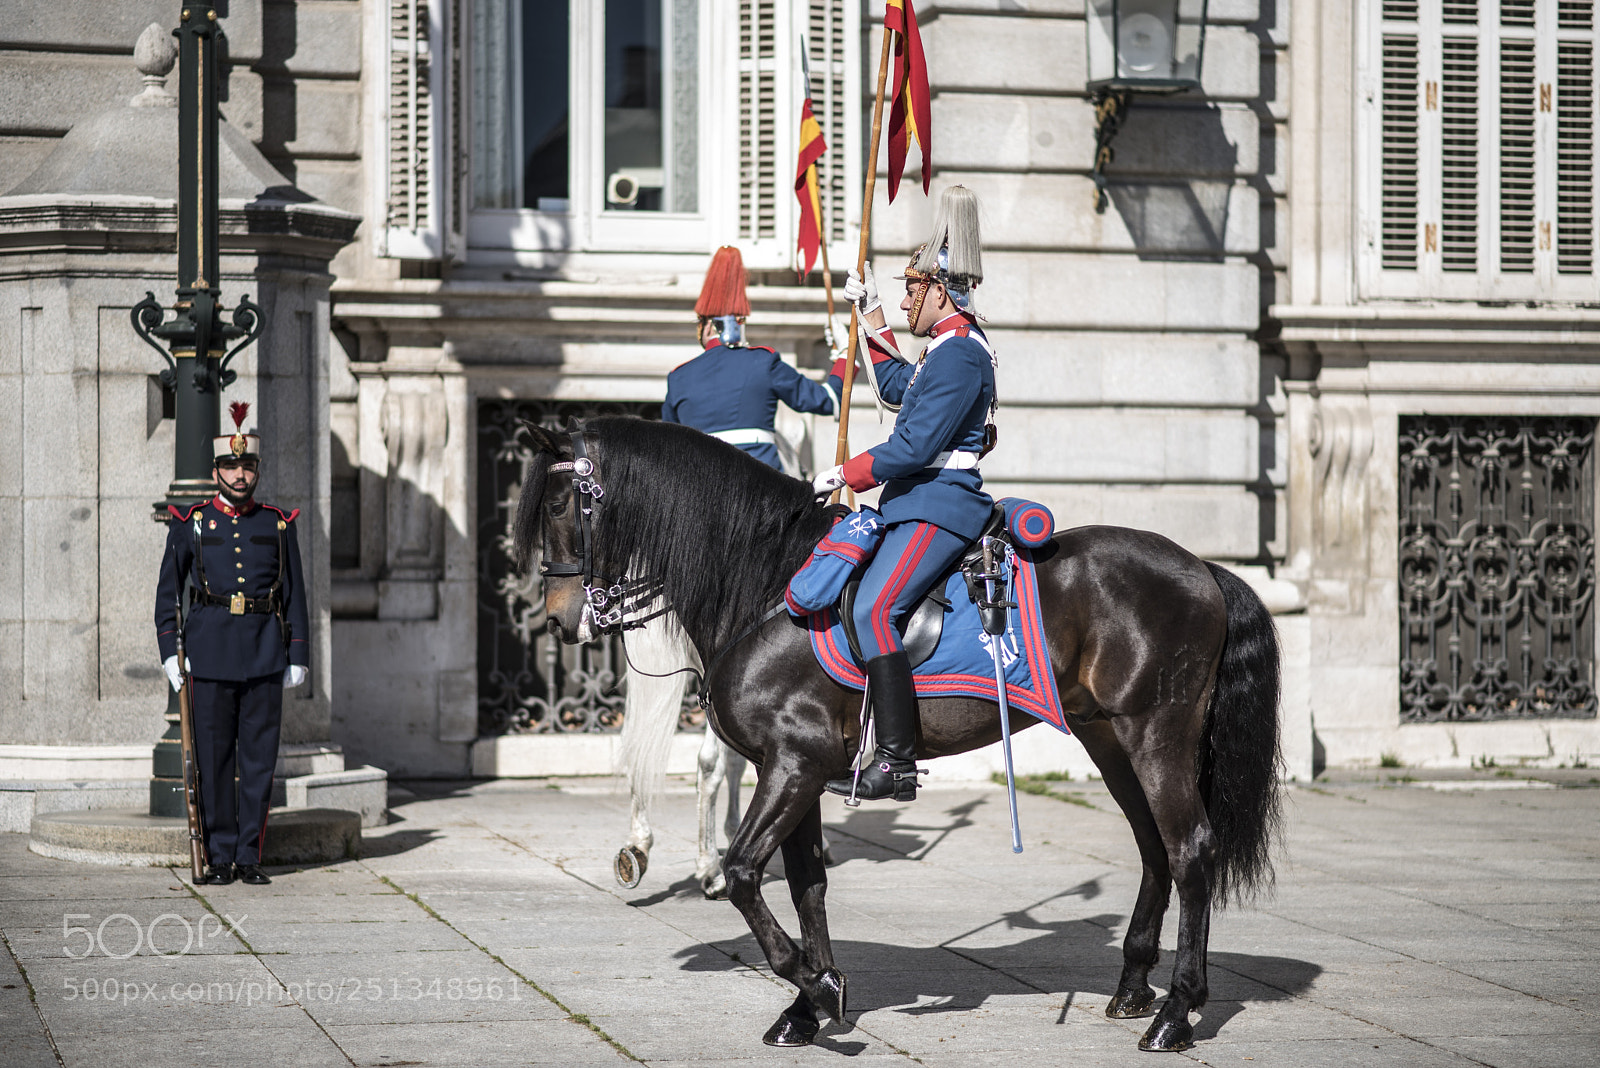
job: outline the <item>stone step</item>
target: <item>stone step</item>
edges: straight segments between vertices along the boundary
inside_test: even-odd
[[[59,812],[34,816],[28,848],[38,855],[82,863],[128,866],[189,866],[188,828],[185,819],[151,816],[139,810],[95,810],[83,812]],[[360,855],[362,816],[356,812],[327,808],[275,809],[270,812],[262,864],[275,865],[320,863],[355,858]]]

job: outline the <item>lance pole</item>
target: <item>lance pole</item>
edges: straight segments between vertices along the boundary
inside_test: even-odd
[[[870,246],[870,223],[873,204],[888,64],[893,31],[885,25],[881,46],[869,154],[864,186],[857,268],[858,275],[863,272]],[[850,398],[854,380],[859,333],[859,307],[852,303],[850,328],[847,343],[847,356],[840,398],[839,428],[835,464],[843,464],[848,458],[848,422]],[[830,497],[833,504],[839,500],[839,490]]]

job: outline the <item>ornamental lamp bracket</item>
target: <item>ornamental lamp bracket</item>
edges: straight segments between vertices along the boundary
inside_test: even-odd
[[[1208,0],[1089,0],[1086,16],[1088,76],[1086,88],[1096,111],[1096,153],[1091,173],[1094,181],[1096,212],[1104,212],[1107,203],[1105,169],[1113,157],[1111,144],[1120,128],[1134,94],[1167,95],[1199,88],[1205,39]]]

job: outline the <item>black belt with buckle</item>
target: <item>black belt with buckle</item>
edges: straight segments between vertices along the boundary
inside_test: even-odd
[[[239,592],[229,595],[218,594],[208,591],[201,591],[198,598],[202,604],[226,607],[231,615],[256,614],[273,614],[276,610],[273,596],[250,598]]]

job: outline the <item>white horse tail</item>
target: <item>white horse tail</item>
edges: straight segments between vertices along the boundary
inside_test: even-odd
[[[651,804],[662,788],[671,744],[678,727],[684,687],[694,677],[687,673],[672,673],[689,666],[699,667],[698,655],[672,613],[667,612],[624,634],[629,663],[624,721],[618,753],[618,771],[626,777],[635,807],[647,819]]]

